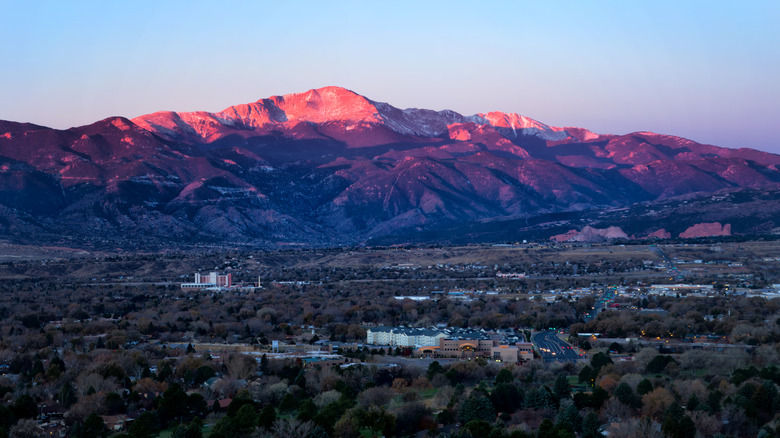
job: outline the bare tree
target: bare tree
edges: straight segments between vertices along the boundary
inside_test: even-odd
[[[664,438],[660,423],[645,417],[639,419],[633,418],[617,423],[611,424],[607,430],[610,437],[619,438]]]
[[[36,421],[32,419],[21,419],[9,430],[9,438],[42,438],[46,436],[43,430],[38,426]]]

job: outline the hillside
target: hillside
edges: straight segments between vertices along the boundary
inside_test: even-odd
[[[583,128],[553,127],[521,115],[492,112],[465,116],[452,111],[395,108],[342,88],[328,87],[308,92],[267,98],[214,113],[157,112],[130,120],[119,116],[62,131],[30,124],[0,121],[0,238],[21,242],[62,244],[66,246],[134,249],[178,245],[244,245],[260,247],[357,245],[376,239],[391,243],[419,233],[441,233],[464,224],[516,220],[532,223],[550,215],[621,208],[643,203],[745,190],[774,193],[780,182],[780,156],[750,149],[731,149],[701,144],[678,137],[645,132],[616,135],[597,134]],[[770,232],[778,225],[770,214],[764,223],[750,227],[750,232]],[[648,228],[623,223],[624,231],[638,236],[654,232]],[[679,227],[689,227],[704,221],[694,216],[680,220]],[[528,236],[544,235],[532,227]],[[734,233],[744,232],[735,223]]]

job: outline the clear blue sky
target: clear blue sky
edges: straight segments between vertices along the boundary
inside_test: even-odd
[[[646,130],[683,136],[701,142],[731,147],[751,147],[780,153],[777,129],[780,124],[780,1],[508,1],[504,2],[444,1],[212,1],[0,1],[0,119],[31,122],[59,128],[85,124],[113,115],[132,117],[159,110],[214,111],[266,97],[335,84],[396,106],[454,110],[466,114],[496,110],[519,113],[552,125],[585,127],[600,133],[623,133]]]

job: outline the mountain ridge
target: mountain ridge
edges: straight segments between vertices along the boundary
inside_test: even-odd
[[[451,110],[399,109],[339,87],[326,87],[305,92],[266,98],[213,113],[162,111],[134,118],[112,117],[88,125],[61,130],[17,122],[0,122],[0,236],[13,239],[127,242],[159,241],[161,245],[229,242],[259,246],[361,244],[370,240],[448,228],[455,224],[494,218],[525,217],[617,207],[693,194],[710,194],[725,190],[780,190],[780,156],[755,150],[720,148],[669,135],[641,132],[619,135],[594,133],[584,128],[555,127],[515,113],[489,112],[465,116]]]

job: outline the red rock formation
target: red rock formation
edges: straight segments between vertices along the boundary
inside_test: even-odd
[[[717,222],[712,223],[700,223],[690,227],[680,234],[679,237],[684,238],[708,237],[713,236],[731,236],[731,225],[729,224],[722,225]]]
[[[647,239],[653,238],[662,239],[668,239],[672,237],[670,233],[665,229],[662,228],[651,233],[646,236]]]

